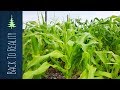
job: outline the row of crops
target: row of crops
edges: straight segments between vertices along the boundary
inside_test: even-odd
[[[67,79],[71,79],[76,76],[77,78],[75,79],[116,79],[120,78],[120,17],[118,16],[114,16],[113,14],[113,16],[103,19],[94,18],[93,20],[89,21],[81,22],[80,18],[74,20],[69,18],[67,21],[63,22],[59,22],[52,24],[48,24],[43,20],[39,24],[35,21],[31,21],[26,23],[26,27],[23,32],[23,79],[41,79],[46,75],[46,71],[51,67],[57,70],[62,73],[63,76]]]

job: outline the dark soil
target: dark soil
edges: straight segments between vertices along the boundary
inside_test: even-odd
[[[59,71],[51,67],[47,70],[46,75],[43,79],[65,79],[64,75],[61,75],[63,74]]]

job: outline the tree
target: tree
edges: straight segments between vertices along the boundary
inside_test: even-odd
[[[11,18],[9,23],[8,26],[9,27],[12,29],[16,27],[15,23],[13,19],[13,16],[11,14]]]

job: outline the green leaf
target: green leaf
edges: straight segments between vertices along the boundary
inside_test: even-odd
[[[32,79],[33,75],[33,71],[28,71],[23,74],[23,79]]]
[[[95,51],[95,52],[100,59],[104,64],[107,63],[107,57],[105,52],[103,51]]]
[[[120,76],[119,76],[114,79],[120,79]]]
[[[70,40],[69,39],[68,44],[69,46],[73,46],[74,44],[74,42]]]
[[[37,38],[35,36],[31,36],[31,39],[32,47],[34,55],[37,55],[39,53],[38,42]]]
[[[45,55],[41,56],[37,55],[38,56],[33,56],[33,59],[32,60],[28,62],[27,67],[28,69],[33,66],[43,61],[44,60],[48,59],[49,57],[49,55]]]
[[[33,71],[28,71],[23,74],[23,79],[32,79],[34,77],[32,76],[38,75],[43,73],[51,66],[48,62],[44,62],[39,68]]]
[[[56,50],[54,50],[54,51],[48,54],[41,56],[37,55],[32,57],[34,58],[29,62],[28,63],[27,67],[29,68],[43,61],[44,60],[45,61],[50,57],[56,58],[60,58],[64,56],[60,51]]]
[[[34,75],[36,75],[44,73],[44,72],[52,65],[47,62],[44,62],[38,69],[33,72]]]
[[[56,58],[60,58],[64,56],[59,50],[56,50],[52,52],[48,55],[51,57]]]
[[[85,69],[80,76],[79,79],[87,79],[88,75],[88,73],[86,69]]]
[[[88,63],[89,65],[90,61],[90,54],[87,52],[83,52],[82,54],[82,58],[80,62],[80,66],[83,66],[80,68],[83,68],[83,71],[86,67]]]
[[[82,34],[80,38],[77,39],[76,43],[80,44],[82,47],[83,51],[87,51],[87,50],[89,46],[99,43],[95,40],[92,39],[94,39],[92,35],[89,33],[86,32]],[[85,42],[84,44],[85,40],[89,40],[89,41],[86,45]]]
[[[89,72],[88,75],[88,79],[94,79],[94,75],[96,71],[97,68],[93,67],[93,65],[89,66],[91,65],[88,64],[87,68]]]
[[[118,16],[113,15],[109,18],[116,18]]]
[[[105,79],[101,76],[99,77],[94,77],[94,79]]]
[[[97,71],[95,75],[98,76],[104,76],[108,78],[112,78],[112,74],[108,72],[102,71]]]
[[[50,65],[54,68],[55,68],[60,71],[65,75],[66,71],[65,69],[57,65]]]
[[[80,77],[80,78],[85,79],[94,79],[94,76],[97,68],[93,67],[93,65],[91,65],[87,64],[87,68],[83,71]]]

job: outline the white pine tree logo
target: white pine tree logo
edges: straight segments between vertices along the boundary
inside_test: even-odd
[[[12,29],[16,27],[15,23],[13,19],[13,16],[11,15],[10,21],[8,25],[8,27]]]

